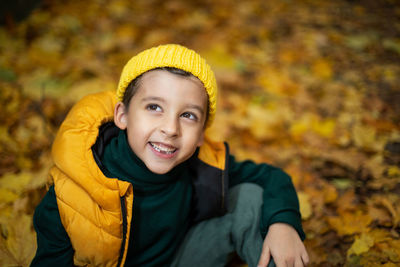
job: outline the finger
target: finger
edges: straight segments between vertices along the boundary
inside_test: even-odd
[[[258,267],[267,267],[268,263],[270,259],[270,250],[268,246],[264,246],[259,260]]]
[[[294,263],[294,267],[304,267],[304,265],[302,259],[303,258],[298,258]]]
[[[301,257],[302,260],[304,265],[305,266],[309,264],[309,257],[307,252],[306,252],[302,254]]]
[[[274,260],[276,267],[285,267],[289,266],[284,259],[280,258],[276,259],[275,257]]]
[[[295,265],[296,261],[295,257],[290,256],[286,258],[285,261],[285,266],[290,267],[298,267]],[[301,261],[300,257],[299,260],[300,261]]]

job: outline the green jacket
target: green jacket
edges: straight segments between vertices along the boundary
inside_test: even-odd
[[[109,123],[115,102],[113,93],[108,92],[89,96],[77,103],[63,123],[53,145],[53,155],[55,166],[51,172],[54,184],[36,210],[34,218],[34,225],[37,232],[38,249],[31,266],[48,266],[56,264],[60,266],[85,265],[123,266],[127,256],[130,228],[132,223],[133,193],[132,185],[119,179],[108,178],[104,174],[101,158],[105,146],[115,134],[115,128]],[[289,177],[279,169],[266,164],[255,164],[250,161],[238,163],[229,153],[227,145],[206,140],[205,144],[196,152],[196,156],[191,158],[190,167],[193,174],[192,184],[193,190],[192,221],[196,222],[224,214],[226,207],[225,197],[229,187],[244,182],[255,182],[264,188],[264,201],[261,225],[261,233],[265,236],[271,224],[277,222],[289,223],[297,230],[302,239],[304,238],[296,193]]]

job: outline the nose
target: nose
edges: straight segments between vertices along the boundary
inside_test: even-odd
[[[162,121],[161,126],[160,128],[162,133],[166,136],[172,138],[170,137],[175,137],[179,135],[180,131],[179,118],[177,118],[174,116],[165,116]]]

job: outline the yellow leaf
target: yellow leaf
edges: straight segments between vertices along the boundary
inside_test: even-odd
[[[390,166],[387,171],[388,172],[388,176],[391,177],[400,177],[400,168],[396,166]]]
[[[31,216],[24,214],[15,214],[7,220],[1,220],[1,227],[5,230],[5,234],[0,236],[0,255],[5,257],[0,257],[0,266],[28,266],[32,259],[34,255],[36,248],[35,234],[32,228],[32,221]]]
[[[109,80],[105,78],[92,78],[94,79],[84,80],[73,85],[68,91],[65,95],[65,96],[60,99],[60,102],[67,104],[76,102],[86,95],[109,90],[115,90],[115,82],[111,80]]]
[[[31,64],[43,65],[49,68],[58,66],[62,56],[62,52],[64,44],[63,43],[62,38],[59,38],[50,32],[49,34],[43,35],[36,39],[32,43],[27,51],[26,55]]]
[[[381,151],[383,148],[386,142],[386,140],[377,137],[376,129],[373,127],[368,126],[358,123],[353,127],[352,132],[353,139],[356,146],[370,151]]]
[[[291,136],[297,140],[299,140],[302,136],[309,128],[307,124],[307,122],[298,120],[300,121],[298,121],[294,122],[291,126],[289,130]]]
[[[312,131],[323,137],[329,138],[333,137],[335,128],[337,123],[332,119],[328,119],[324,120],[320,118],[317,114],[309,113],[304,113],[302,117],[294,122],[291,126],[289,131],[294,138],[299,138],[308,131]]]
[[[32,178],[32,174],[27,172],[22,172],[18,174],[9,173],[4,175],[3,176],[0,180],[0,188],[7,189],[17,194],[21,193],[25,190],[27,185],[28,185]]]
[[[330,185],[332,184],[327,184],[323,191],[323,194],[325,203],[332,203],[336,201],[338,197],[338,193],[335,187],[336,186]]]
[[[261,105],[251,104],[248,108],[248,118],[250,125],[250,130],[252,134],[256,139],[261,140],[268,140],[276,138],[282,135],[283,128],[283,121],[284,123],[283,114],[277,107],[272,105],[265,107],[259,106]]]
[[[236,60],[227,50],[223,45],[215,45],[209,50],[202,52],[202,54],[209,64],[216,69],[231,70],[235,69],[237,65],[237,61]]]
[[[392,239],[390,232],[386,231],[388,230],[380,229],[373,229],[367,234],[370,235],[372,237],[376,244],[377,243],[388,241]]]
[[[360,111],[362,111],[362,104],[363,94],[355,89],[351,87],[350,87],[346,90],[345,94],[346,94],[344,99],[343,102],[344,108],[345,106],[346,113],[341,113],[347,116],[348,116],[349,121],[348,119],[347,124],[351,123],[360,118]]]
[[[376,133],[375,129],[371,127],[367,127],[360,124],[357,124],[357,125],[353,127],[353,138],[356,145],[356,146],[361,147],[368,147],[372,145],[375,140]]]
[[[216,113],[216,116],[214,121],[211,127],[206,130],[206,136],[210,136],[213,140],[217,141],[221,141],[226,140],[226,136],[227,136],[230,129],[231,124],[229,123],[229,119],[231,119],[232,114],[221,110],[221,111]]]
[[[116,18],[120,18],[129,13],[129,2],[123,1],[113,1],[109,3],[107,8],[108,8],[111,15]],[[135,28],[131,26],[130,28]]]
[[[326,120],[313,122],[313,130],[320,135],[324,137],[329,138],[333,136],[336,124],[336,122],[332,119],[328,119]]]
[[[376,154],[376,155],[371,157],[364,161],[364,165],[367,166],[368,166],[368,168],[371,172],[374,178],[377,179],[382,178],[382,176],[386,168],[384,164],[384,156],[383,158],[382,154]],[[395,179],[391,179],[389,180],[394,180],[395,182]],[[382,186],[382,182],[381,185],[379,186]]]
[[[31,158],[25,157],[22,155],[20,155],[17,160],[16,163],[16,167],[17,165],[19,169],[27,170],[32,168],[34,163]]]
[[[34,173],[33,177],[30,182],[27,186],[27,190],[33,190],[42,187],[48,182],[49,176],[49,171],[50,169],[53,165],[54,164],[52,160],[51,155],[50,153],[44,153],[41,157],[40,161],[40,165],[43,166],[39,171]]]
[[[312,65],[312,72],[318,77],[324,79],[331,79],[333,72],[331,64],[328,60],[324,59],[317,59]]]
[[[335,231],[341,236],[350,235],[363,232],[367,230],[369,225],[373,221],[369,214],[364,214],[358,210],[355,212],[344,212],[339,218],[338,216],[328,217],[328,222]]]
[[[309,200],[309,196],[305,193],[300,191],[298,192],[298,196],[300,204],[300,208],[301,216],[303,220],[307,220],[312,214],[312,207]]]
[[[384,242],[377,244],[376,245],[382,253],[383,254],[392,262],[399,263],[400,261],[400,240],[397,240],[392,238]]]
[[[302,117],[294,121],[289,130],[290,134],[296,139],[297,139],[301,138],[303,134],[310,130],[314,121],[316,121],[316,115],[310,113],[306,113],[302,115]]]
[[[4,188],[0,188],[0,203],[11,203],[15,201],[15,200],[19,198],[19,195],[9,190]]]
[[[298,93],[300,87],[292,79],[288,73],[271,68],[267,68],[262,71],[258,76],[257,81],[266,93],[279,96],[292,96]]]
[[[354,242],[348,251],[347,250],[347,255],[349,256],[353,254],[358,255],[359,255],[368,251],[374,244],[374,240],[369,234],[365,233],[364,233],[360,235],[362,236],[356,237],[356,238]]]

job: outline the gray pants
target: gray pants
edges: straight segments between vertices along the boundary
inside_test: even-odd
[[[262,248],[263,241],[260,232],[260,221],[263,189],[257,185],[249,183],[245,183],[235,186],[229,190],[228,203],[228,213],[224,216],[211,219],[201,222],[190,229],[176,255],[172,267],[179,267],[200,266],[205,267],[222,267],[226,265],[231,254],[235,252],[251,267],[256,266],[260,257]]]

